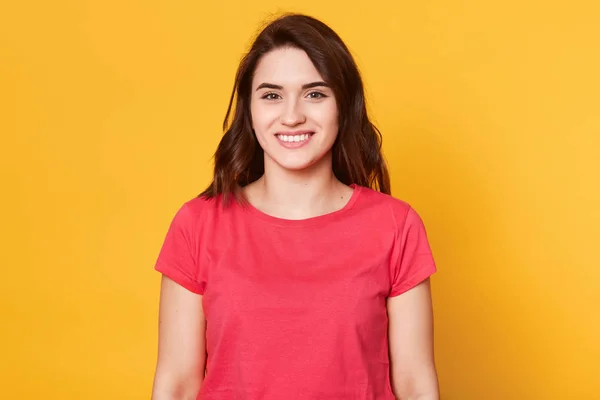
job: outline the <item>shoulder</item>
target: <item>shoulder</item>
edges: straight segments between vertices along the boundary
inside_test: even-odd
[[[220,197],[216,197],[208,198],[203,196],[199,196],[188,200],[184,202],[181,208],[182,211],[189,214],[191,216],[199,216],[208,214],[213,213],[217,211],[220,205]]]
[[[408,219],[419,218],[418,214],[408,202],[404,200],[382,192],[366,187],[359,187],[360,192],[359,197],[360,197],[359,201],[361,208],[364,208],[376,213],[383,218],[388,218],[398,226],[403,226]]]
[[[173,224],[186,227],[189,229],[196,229],[199,227],[206,225],[206,222],[217,217],[221,206],[219,197],[209,198],[201,196],[184,201],[178,208],[173,219]]]

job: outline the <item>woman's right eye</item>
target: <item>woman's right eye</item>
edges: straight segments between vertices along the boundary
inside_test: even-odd
[[[267,93],[262,96],[262,99],[271,100],[275,100],[279,98],[279,95],[275,93]]]

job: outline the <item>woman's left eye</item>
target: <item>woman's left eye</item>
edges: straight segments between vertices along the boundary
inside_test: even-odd
[[[326,95],[320,92],[312,92],[308,94],[308,97],[313,99],[317,99],[327,97]]]

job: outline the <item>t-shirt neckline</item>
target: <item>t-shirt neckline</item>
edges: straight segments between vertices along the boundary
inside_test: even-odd
[[[353,190],[353,191],[349,199],[343,207],[337,210],[324,214],[312,217],[301,219],[287,219],[274,216],[266,213],[260,210],[248,202],[241,206],[244,211],[264,221],[280,226],[303,226],[326,222],[336,218],[354,205],[361,191],[361,186],[353,183],[349,185]]]

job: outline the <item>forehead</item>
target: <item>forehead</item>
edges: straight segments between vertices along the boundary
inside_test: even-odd
[[[288,47],[274,50],[263,56],[257,65],[254,75],[253,82],[253,87],[265,82],[286,86],[302,85],[311,82],[323,80],[321,76],[304,50]]]

